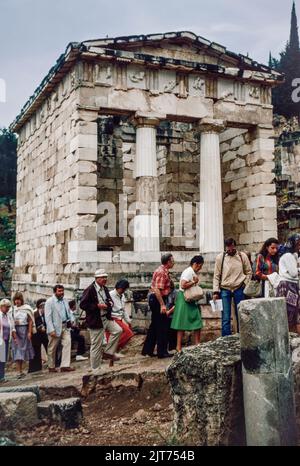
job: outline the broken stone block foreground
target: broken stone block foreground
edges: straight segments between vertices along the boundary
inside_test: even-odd
[[[0,393],[0,429],[14,429],[17,427],[31,427],[37,424],[38,420],[37,411],[37,398],[35,394],[28,392],[24,393],[20,392],[21,393]]]
[[[190,445],[245,445],[245,433],[243,409],[241,363],[239,339],[233,335],[232,337],[220,338],[215,341],[185,350],[178,354],[167,370],[167,374],[171,387],[175,411],[174,428],[174,434],[180,442]]]
[[[173,429],[173,434],[179,444],[205,446],[237,445],[246,445],[245,425],[243,399],[241,352],[239,336],[234,335],[227,337],[223,337],[211,342],[203,344],[184,350],[176,356],[167,370],[167,376],[170,383],[175,413]],[[290,344],[292,352],[296,414],[298,421],[298,444],[300,444],[300,424],[299,420],[300,406],[300,359],[298,355],[300,347],[300,339],[296,338],[296,334],[290,334]]]

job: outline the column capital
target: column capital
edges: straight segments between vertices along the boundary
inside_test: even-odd
[[[224,120],[218,119],[208,118],[204,118],[199,121],[198,126],[199,130],[203,133],[220,133],[224,130],[226,126],[226,122]]]
[[[156,127],[159,125],[160,121],[166,118],[166,115],[164,114],[153,113],[149,112],[150,113],[142,112],[136,112],[133,119],[133,124],[137,127]]]

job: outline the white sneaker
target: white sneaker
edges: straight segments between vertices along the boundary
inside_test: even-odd
[[[126,356],[120,353],[114,353],[116,357],[123,358]]]
[[[81,355],[77,355],[75,359],[77,361],[81,361],[88,360],[88,357],[85,357]]]

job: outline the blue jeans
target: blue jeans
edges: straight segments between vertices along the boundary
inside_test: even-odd
[[[5,366],[6,362],[0,362],[0,381],[4,379],[5,377]],[[5,359],[7,362],[8,357],[9,341],[4,341],[5,347]]]
[[[239,333],[238,310],[238,305],[241,301],[245,299],[245,296],[243,291],[244,287],[243,285],[234,291],[227,290],[225,289],[221,289],[221,296],[223,308],[222,317],[222,336],[231,335],[231,306],[232,298],[234,299],[234,303],[235,313],[237,324],[237,330]]]

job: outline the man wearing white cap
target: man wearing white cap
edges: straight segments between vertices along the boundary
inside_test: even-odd
[[[104,330],[108,331],[110,335],[109,341],[105,348],[105,352],[103,354],[103,358],[113,361],[120,360],[115,354],[122,331],[121,327],[113,321],[111,317],[112,303],[108,288],[106,286],[108,276],[104,269],[100,269],[95,271],[95,281],[84,291],[80,302],[80,306],[86,313],[86,321],[90,336],[91,343],[90,352],[91,369],[95,375],[100,371],[102,358],[102,353],[104,342]]]

